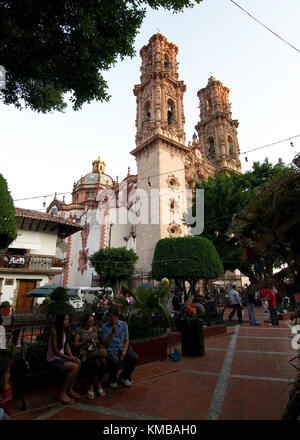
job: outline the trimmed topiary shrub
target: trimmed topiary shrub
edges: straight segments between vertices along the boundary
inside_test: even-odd
[[[156,280],[160,280],[166,277],[169,279],[174,279],[177,285],[185,291],[185,280],[190,284],[190,291],[193,291],[195,286],[200,279],[216,279],[223,275],[223,266],[220,258],[212,242],[204,237],[192,236],[187,237],[165,238],[158,241],[155,250],[152,265],[152,275]]]

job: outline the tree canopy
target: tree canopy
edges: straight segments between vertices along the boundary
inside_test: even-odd
[[[267,287],[274,284],[287,293],[293,293],[300,288],[300,205],[299,201],[300,189],[300,171],[295,169],[290,169],[288,174],[276,178],[258,187],[255,191],[255,196],[246,205],[243,209],[234,216],[230,230],[247,250],[248,258],[255,266],[260,265],[256,278],[257,284],[256,288]],[[273,276],[273,266],[286,266]]]
[[[138,257],[132,249],[128,250],[124,247],[118,248],[108,248],[100,249],[89,257],[90,265],[93,267],[100,278],[100,286],[106,286],[108,285],[114,288],[115,293],[119,293],[121,283],[129,279],[134,274],[135,264],[138,259]]]
[[[0,251],[6,248],[17,238],[17,225],[16,221],[13,201],[7,186],[7,183],[3,176],[0,173]]]
[[[94,100],[103,101],[109,99],[107,84],[101,73],[109,69],[120,59],[134,55],[134,41],[146,13],[146,5],[156,10],[160,7],[179,12],[185,7],[192,7],[194,3],[199,3],[203,0],[46,0],[39,2],[33,0],[17,1],[0,1],[0,60],[6,71],[6,90],[2,90],[0,95],[5,104],[12,104],[19,108],[23,105],[37,111],[46,113],[52,110],[62,111],[66,106],[64,95],[70,91],[74,110],[80,109],[83,103]]]
[[[246,251],[239,241],[237,237],[229,233],[228,230],[234,214],[238,212],[251,200],[255,197],[255,188],[262,184],[287,173],[288,169],[280,159],[277,164],[273,165],[267,159],[262,163],[258,162],[254,162],[252,170],[240,175],[233,173],[228,174],[218,173],[214,178],[209,177],[208,181],[196,184],[195,188],[204,189],[204,230],[201,236],[207,238],[212,241],[223,262],[224,270],[233,270],[238,269],[253,281],[256,281],[256,274],[252,262],[245,256]]]
[[[53,291],[50,295],[50,300],[51,301],[46,304],[46,312],[49,317],[53,318],[55,317],[57,313],[65,313],[70,315],[71,317],[74,312],[73,308],[69,302],[70,297],[67,293],[67,289],[63,287],[60,286],[53,290]]]
[[[214,246],[210,240],[202,237],[196,237],[186,236],[188,237],[165,238],[158,241],[155,248],[152,265],[152,275],[156,280],[160,280],[165,277],[169,279],[174,279],[175,283],[186,293],[185,282],[187,281],[190,286],[190,292],[194,292],[195,286],[200,279],[215,279],[220,277],[223,273],[223,267],[219,256]]]

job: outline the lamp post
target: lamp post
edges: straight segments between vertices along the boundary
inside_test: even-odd
[[[109,249],[111,246],[111,231],[113,224],[112,223],[108,226],[110,227],[109,232]]]

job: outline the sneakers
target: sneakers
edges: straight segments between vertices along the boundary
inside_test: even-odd
[[[256,324],[252,324],[255,326],[260,326],[260,323],[254,323]]]
[[[125,379],[121,377],[119,377],[119,380],[124,386],[129,387],[132,385],[131,381],[130,381],[127,379]]]
[[[117,382],[110,382],[109,385],[111,388],[116,389],[117,387]]]

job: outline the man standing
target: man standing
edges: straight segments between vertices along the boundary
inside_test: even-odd
[[[255,326],[259,326],[260,324],[256,322],[255,305],[256,300],[253,291],[252,284],[251,284],[247,287],[244,298],[246,302],[248,313],[250,324],[251,325]]]
[[[268,289],[268,292],[266,298],[268,302],[268,305],[270,314],[271,324],[268,325],[279,326],[276,304],[276,298],[275,293],[271,290]]]
[[[121,373],[119,376],[119,380],[123,385],[128,387],[131,386],[131,375],[138,362],[139,358],[137,354],[129,347],[129,336],[127,323],[118,319],[119,311],[117,306],[110,306],[108,313],[108,321],[102,326],[101,333],[101,342],[106,348],[108,354],[107,357],[107,361],[109,369],[109,383],[111,388],[117,388],[117,375],[120,364],[123,364],[123,368]]]
[[[236,286],[237,285],[233,285],[232,288],[229,293],[229,299],[232,306],[233,306],[232,311],[228,317],[229,321],[231,321],[233,316],[234,316],[235,312],[237,312],[237,314],[239,322],[242,322],[242,312],[241,299],[239,293],[235,290]]]

